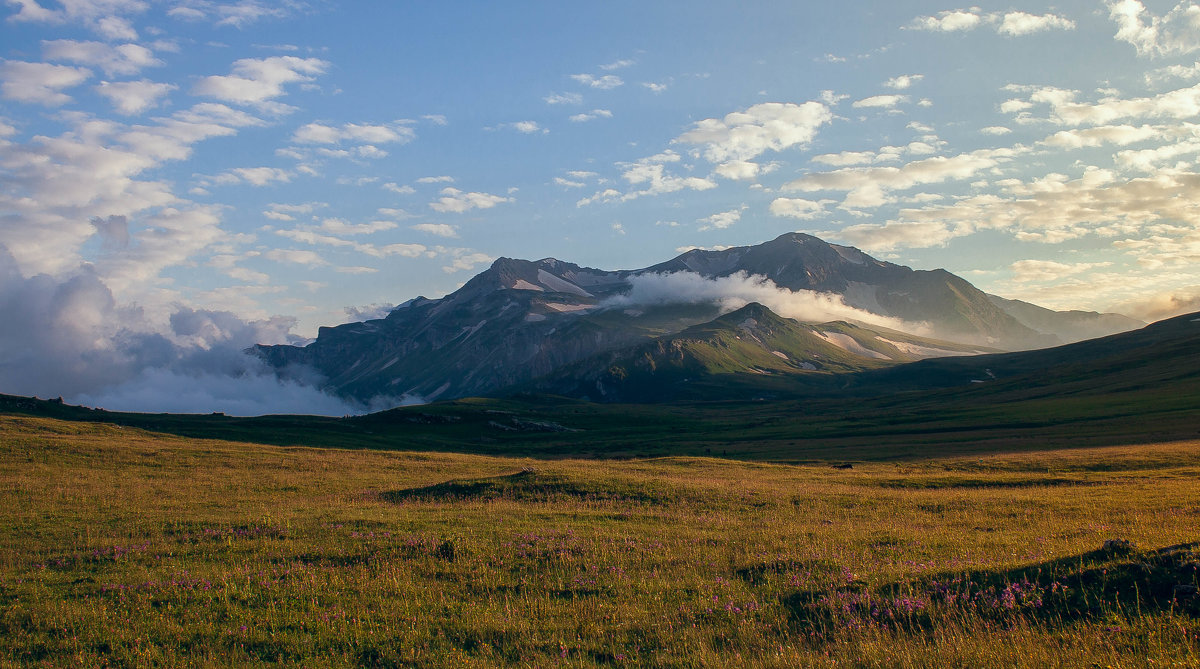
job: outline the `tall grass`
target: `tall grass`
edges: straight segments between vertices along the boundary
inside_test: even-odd
[[[321,450],[195,440],[103,425],[0,416],[0,663],[9,666],[335,666],[526,667],[1051,666],[1197,666],[1200,662],[1200,609],[1195,546],[1161,549],[1200,540],[1200,442],[857,465],[852,469],[743,463],[702,457],[622,461],[539,461],[450,454]]]

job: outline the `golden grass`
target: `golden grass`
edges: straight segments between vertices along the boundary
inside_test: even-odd
[[[857,465],[851,470],[692,458],[610,461],[508,459],[468,455],[291,448],[179,438],[113,426],[0,416],[0,663],[9,666],[563,666],[762,667],[839,666],[1196,666],[1200,661],[1200,625],[1184,589],[1176,606],[1142,591],[1136,565],[1154,560],[1152,549],[1200,540],[1200,442]],[[1103,542],[1119,537],[1144,550],[1126,556],[1096,554]],[[949,599],[935,584],[951,583],[974,600]],[[1047,577],[1031,582],[1023,570],[1041,568]]]

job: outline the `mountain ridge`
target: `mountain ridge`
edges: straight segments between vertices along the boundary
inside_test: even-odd
[[[253,347],[254,352],[284,376],[310,369],[325,377],[324,390],[363,402],[378,398],[424,401],[493,394],[547,375],[596,355],[620,351],[712,321],[730,308],[751,301],[719,292],[733,289],[720,282],[736,276],[750,276],[770,282],[762,290],[805,291],[828,294],[848,307],[869,315],[930,325],[945,341],[1003,349],[1041,348],[1061,342],[1058,337],[1027,326],[970,283],[944,270],[917,270],[875,259],[853,247],[831,244],[805,233],[788,233],[762,244],[715,251],[692,250],[659,264],[638,270],[600,270],[548,257],[535,261],[503,257],[448,295],[438,299],[414,298],[379,319],[321,328],[315,341],[303,347],[282,345]],[[633,286],[649,278],[686,271],[712,283],[714,293],[696,298],[669,294],[653,304],[633,303]]]

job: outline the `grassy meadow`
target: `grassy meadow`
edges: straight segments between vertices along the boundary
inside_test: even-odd
[[[1200,666],[1200,484],[1200,441],[1021,452],[854,463],[772,464],[689,456],[623,460],[523,459],[433,452],[323,449],[210,440],[153,433],[125,426],[4,414],[0,429],[0,666],[154,666],[621,667],[810,667],[874,666],[1133,667]]]

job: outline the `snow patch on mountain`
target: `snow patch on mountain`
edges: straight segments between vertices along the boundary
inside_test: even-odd
[[[591,298],[593,295],[572,283],[554,275],[542,269],[538,269],[538,282],[555,292],[574,294],[578,296]]]
[[[890,360],[890,357],[879,352],[868,349],[863,346],[857,341],[848,335],[841,333],[816,331],[815,334],[831,344],[842,349],[860,356],[876,359]]]

